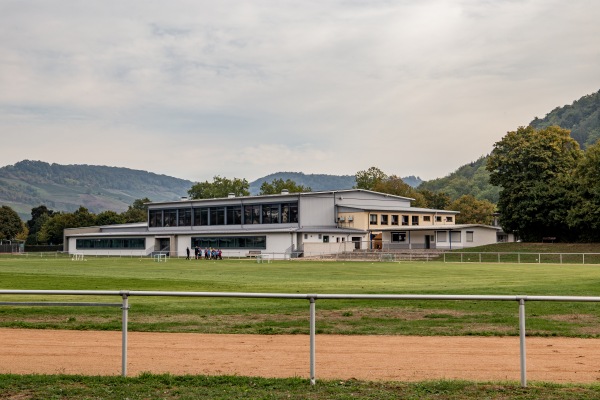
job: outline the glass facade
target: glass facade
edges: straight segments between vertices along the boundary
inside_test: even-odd
[[[191,242],[193,247],[207,248],[209,247],[223,249],[266,249],[266,236],[223,236],[221,237],[192,237]]]
[[[113,238],[109,239],[76,239],[76,250],[95,249],[145,249],[145,238]]]
[[[209,207],[158,209],[153,209],[149,211],[149,227],[201,226],[211,226],[236,225],[298,223],[299,214],[298,209],[298,202],[292,203],[278,203],[266,204],[238,205]]]

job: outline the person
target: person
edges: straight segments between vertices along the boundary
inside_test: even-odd
[[[196,245],[194,250],[195,254],[195,259],[198,259],[199,254],[199,250],[200,251],[198,246]]]
[[[188,247],[186,247],[186,260],[190,260],[190,248]]]
[[[221,249],[217,249],[217,259],[222,260],[222,253]]]

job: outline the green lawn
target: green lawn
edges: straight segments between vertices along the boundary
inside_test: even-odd
[[[464,294],[600,296],[600,267],[595,265],[511,264],[464,264],[429,262],[404,262],[398,263],[281,261],[263,265],[245,260],[203,261],[174,259],[161,263],[135,258],[89,258],[85,262],[61,258],[27,258],[1,257],[0,262],[0,289],[46,289],[125,290],[284,293]],[[472,335],[518,335],[518,303],[512,302],[452,301],[317,300],[317,332],[329,334]],[[308,334],[308,300],[146,297],[130,297],[129,329],[133,331],[232,333]],[[75,307],[10,307],[0,307],[0,327],[120,330],[121,315],[119,308]],[[596,303],[527,302],[527,331],[529,335],[600,337],[600,312]],[[4,296],[0,301],[85,301],[120,302],[120,297],[76,298],[61,296]]]

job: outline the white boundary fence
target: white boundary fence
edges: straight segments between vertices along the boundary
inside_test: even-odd
[[[400,295],[354,294],[301,294],[267,293],[213,292],[171,292],[149,291],[125,291],[53,290],[0,290],[0,295],[49,295],[72,296],[118,296],[122,298],[122,303],[68,302],[0,302],[0,306],[79,306],[120,307],[122,311],[122,376],[127,376],[127,344],[129,297],[134,296],[202,297],[229,298],[250,298],[297,299],[309,301],[310,327],[310,363],[309,367],[311,385],[316,384],[316,300],[338,300],[342,299],[363,300],[438,300],[459,301],[463,300],[474,301],[516,301],[519,305],[520,366],[521,386],[527,387],[526,368],[526,356],[525,301],[590,302],[600,302],[600,297],[568,296],[487,295],[416,295],[408,294]]]

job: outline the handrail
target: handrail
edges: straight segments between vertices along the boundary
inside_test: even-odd
[[[127,334],[129,303],[129,297],[136,296],[198,297],[233,298],[271,298],[309,300],[310,304],[310,384],[315,385],[315,341],[316,331],[315,327],[316,315],[315,300],[337,300],[341,299],[360,300],[418,300],[491,301],[516,301],[519,305],[519,325],[520,347],[521,382],[522,387],[527,387],[526,370],[525,322],[525,301],[532,301],[596,302],[600,302],[600,297],[590,296],[550,296],[528,295],[474,295],[398,294],[307,294],[273,293],[221,292],[179,292],[175,291],[95,290],[36,290],[0,289],[0,295],[33,295],[92,296],[118,296],[122,298],[122,304],[114,303],[100,303],[62,302],[58,303],[26,302],[0,302],[0,306],[21,305],[40,306],[44,305],[51,306],[121,306],[123,318],[122,323],[122,377],[127,375]]]

